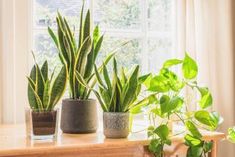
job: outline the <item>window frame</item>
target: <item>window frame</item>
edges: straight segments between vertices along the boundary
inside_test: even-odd
[[[171,56],[172,58],[173,51],[176,47],[175,43],[176,39],[175,29],[171,31],[174,33],[167,32],[149,31],[148,24],[148,6],[149,0],[137,0],[139,1],[139,5],[144,7],[140,7],[140,22],[141,26],[140,29],[134,30],[136,29],[127,29],[129,30],[121,29],[105,29],[106,35],[107,33],[109,37],[120,38],[126,38],[137,39],[141,41],[140,48],[141,46],[141,50],[140,52],[142,57],[141,60],[141,65],[142,71],[143,73],[147,73],[150,69],[149,68],[149,61],[148,57],[149,49],[149,42],[148,44],[149,39],[159,38],[162,37],[166,37],[171,39],[173,46],[172,44]],[[88,7],[90,11],[91,15],[91,28],[93,31],[94,25],[94,13],[95,5],[94,7],[95,0],[89,0],[88,3]],[[36,32],[38,33],[43,32],[40,34],[44,34],[47,28],[39,27],[35,26],[35,22],[33,16],[32,18],[32,27],[33,25],[32,33]],[[33,6],[33,8],[32,15],[35,16],[35,11],[34,13],[35,8],[35,4],[36,0],[32,0]],[[172,14],[175,13],[176,6],[175,5],[176,2],[172,1],[173,5],[172,10]],[[175,25],[176,24],[175,19],[171,19],[173,24]],[[30,41],[34,41],[33,37],[34,35],[33,33],[32,40]],[[34,48],[34,42],[32,47]],[[171,28],[175,28],[174,26]],[[102,27],[101,30],[102,32]]]

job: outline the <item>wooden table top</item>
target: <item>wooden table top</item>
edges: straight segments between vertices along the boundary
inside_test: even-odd
[[[26,138],[25,131],[25,127],[22,123],[22,125],[0,125],[0,156],[16,155],[20,154],[22,155],[27,154],[31,154],[40,152],[44,152],[44,153],[53,151],[62,152],[71,151],[75,149],[92,149],[96,148],[96,149],[112,147],[124,146],[145,145],[149,142],[147,138],[146,131],[135,133],[131,133],[127,139],[106,139],[101,131],[91,134],[65,134],[59,133],[57,141],[51,142],[53,141],[33,141]],[[225,137],[224,133],[203,131],[203,136],[205,140],[220,140]],[[172,136],[172,141],[183,141],[183,135]]]

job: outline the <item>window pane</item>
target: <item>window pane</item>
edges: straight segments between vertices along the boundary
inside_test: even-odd
[[[99,62],[103,61],[103,59],[106,55],[114,50],[117,50],[115,56],[118,62],[119,66],[123,66],[127,68],[130,68],[137,64],[141,64],[141,52],[140,41],[141,40],[137,39],[121,38],[105,36],[105,37],[102,49],[98,61]],[[128,43],[124,45],[123,45],[124,43]]]
[[[95,24],[99,24],[103,29],[140,29],[140,15],[139,0],[95,0],[95,5],[94,22]]]
[[[172,13],[173,1],[171,0],[149,0],[149,4],[148,17],[149,17],[148,22],[148,26],[151,31],[160,31],[158,32],[165,31],[170,31],[172,26]]]
[[[58,56],[57,49],[55,48],[55,44],[54,44],[49,36],[46,31],[42,33],[41,32],[35,33],[34,38],[34,51],[38,65],[42,65],[45,60],[49,60],[48,61],[50,65],[49,67],[50,72],[52,72],[56,66],[58,71],[59,70],[61,65],[61,63]]]
[[[61,12],[64,16],[65,15],[70,23],[71,24],[75,26],[78,26],[81,8],[82,4],[82,0],[35,0],[34,7],[35,8],[34,11],[35,16],[34,17],[34,25],[37,27],[47,28],[47,26],[56,26],[56,22],[55,18],[57,13],[57,10]]]
[[[164,62],[166,60],[172,57],[173,57],[172,48],[172,42],[170,38],[152,38],[148,40],[149,51],[148,55],[149,63],[149,70],[153,72],[155,72],[159,70]]]

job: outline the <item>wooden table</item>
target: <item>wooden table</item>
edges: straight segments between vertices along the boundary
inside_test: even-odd
[[[45,142],[41,141],[32,141],[26,138],[24,125],[0,125],[0,157],[4,156],[19,157],[78,157],[76,156],[83,157],[148,157],[152,156],[147,150],[147,146],[149,142],[145,132],[134,133],[130,135],[127,139],[105,139],[101,131],[93,134],[82,134],[78,135],[64,134],[59,134],[57,141],[52,142],[50,141]],[[185,156],[186,150],[187,149],[183,144],[183,140],[182,135],[172,137],[173,143],[171,147],[166,147],[166,156],[178,157]],[[213,133],[204,131],[203,134],[205,140],[212,141],[214,142],[213,150],[212,151],[211,156],[216,157],[216,153],[218,141],[224,138],[224,134],[216,132]]]

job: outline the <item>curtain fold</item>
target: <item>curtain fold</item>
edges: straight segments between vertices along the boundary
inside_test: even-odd
[[[2,105],[3,107],[2,100],[2,74],[3,76],[2,71],[2,50],[3,52],[2,47],[2,36],[1,38],[2,30],[2,1],[0,1],[0,125],[2,122],[2,114],[3,116],[2,111]]]
[[[31,30],[30,21],[31,13],[30,15],[31,6],[30,4],[31,0],[0,0],[0,50],[0,118],[2,123],[7,124],[21,123],[24,122],[24,110],[27,105],[27,81],[26,76],[28,73],[28,56],[31,48],[30,47],[31,36],[30,35]]]
[[[232,0],[177,0],[176,14],[177,16],[177,52],[188,52],[198,61],[199,67],[199,71],[198,82],[209,87],[213,95],[214,100],[212,109],[217,111],[224,117],[224,122],[219,130],[226,133],[228,127],[235,125],[235,109],[234,105],[235,99],[235,93],[234,89],[235,81],[235,71],[234,42],[235,32],[232,27],[235,21],[232,19],[235,12],[232,8],[235,4]],[[235,156],[235,146],[223,140],[220,144],[218,157],[223,157],[226,153],[226,157],[231,157]]]

